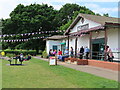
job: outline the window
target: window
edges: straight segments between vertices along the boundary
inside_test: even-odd
[[[57,50],[57,45],[53,45],[53,50]]]

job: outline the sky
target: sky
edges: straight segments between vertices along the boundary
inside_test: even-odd
[[[86,0],[88,1],[82,0],[1,0],[0,3],[0,19],[2,18],[4,19],[9,18],[9,14],[15,9],[18,4],[28,5],[36,3],[37,4],[42,4],[42,3],[50,5],[54,7],[54,9],[55,9],[59,10],[61,7],[67,3],[72,3],[76,4],[75,3],[81,6],[85,6],[96,13],[98,13],[102,15],[105,13],[107,13],[111,16],[109,17],[119,17],[118,14],[118,5],[120,8],[120,4],[119,0]]]

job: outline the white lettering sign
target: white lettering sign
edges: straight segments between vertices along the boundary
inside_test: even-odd
[[[50,65],[56,65],[56,59],[50,59],[49,64]]]
[[[78,26],[77,30],[78,28],[78,32],[80,30],[85,30],[89,29],[89,24],[85,24],[85,25]]]

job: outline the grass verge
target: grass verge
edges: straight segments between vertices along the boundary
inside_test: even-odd
[[[10,63],[6,60],[2,60],[2,88],[117,88],[118,86],[118,82],[116,81],[107,79],[90,74],[83,72],[78,71],[73,69],[67,68],[63,66],[58,65],[56,66],[50,66],[49,67],[48,62],[33,58],[29,61],[22,62],[26,65],[24,66],[9,66],[5,64],[9,64]]]

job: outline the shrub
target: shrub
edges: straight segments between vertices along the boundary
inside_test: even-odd
[[[13,50],[7,49],[3,51],[7,54],[18,54],[23,53],[25,55],[29,54],[32,55],[36,55],[36,51],[34,50]]]
[[[48,53],[47,55],[46,48],[42,53],[43,58],[48,58]]]
[[[10,58],[16,56],[13,54],[7,53],[6,56]]]

